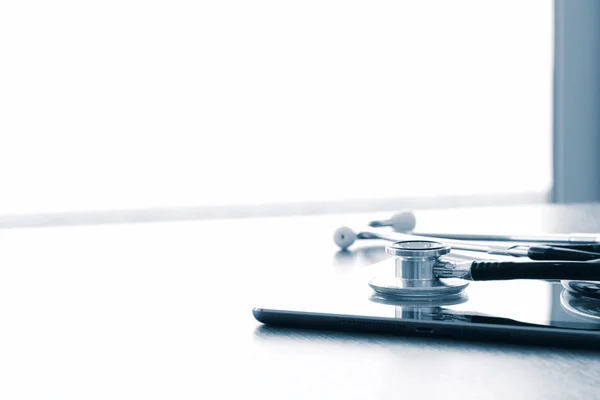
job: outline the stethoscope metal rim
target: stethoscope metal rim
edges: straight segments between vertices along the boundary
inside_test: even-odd
[[[469,283],[461,279],[455,278],[428,280],[419,281],[417,280],[407,280],[399,278],[382,276],[376,276],[369,282],[369,286],[378,294],[389,298],[402,299],[426,299],[453,296],[462,293]]]
[[[386,246],[386,254],[396,257],[427,258],[438,257],[447,254],[451,251],[451,247],[435,241],[423,239],[424,240],[411,240],[399,241]]]

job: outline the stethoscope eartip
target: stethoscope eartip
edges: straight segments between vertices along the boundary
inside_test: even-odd
[[[357,238],[357,234],[350,228],[345,226],[337,229],[334,233],[333,238],[335,243],[340,249],[345,250],[349,247],[355,242]]]
[[[416,217],[414,213],[409,211],[399,213],[392,216],[389,221],[391,226],[395,231],[400,232],[408,232],[413,231],[416,226]]]

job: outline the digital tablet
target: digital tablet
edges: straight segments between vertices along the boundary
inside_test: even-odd
[[[521,280],[471,282],[464,292],[458,296],[421,300],[406,300],[377,296],[368,284],[373,275],[385,268],[394,268],[388,260],[366,267],[362,267],[344,274],[299,275],[297,279],[280,282],[264,293],[256,301],[253,311],[254,317],[263,324],[297,328],[368,332],[376,334],[406,335],[434,338],[512,342],[541,345],[582,346],[600,349],[600,301],[568,291],[560,281]]]

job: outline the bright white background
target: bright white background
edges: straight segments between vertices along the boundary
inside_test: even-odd
[[[400,1],[344,0],[94,1],[18,1],[0,3],[0,214],[40,212],[289,202],[482,195],[548,191],[551,185],[552,2],[548,0],[454,0]]]

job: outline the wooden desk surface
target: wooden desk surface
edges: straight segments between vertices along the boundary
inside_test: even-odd
[[[533,399],[600,398],[600,352],[393,337],[287,330],[263,327],[252,317],[253,298],[261,289],[295,277],[325,272],[343,275],[367,260],[361,252],[355,257],[340,257],[332,241],[332,232],[340,225],[360,226],[372,218],[390,215],[382,214],[170,222],[11,229],[0,229],[0,399],[206,399],[211,398],[310,399],[423,398]],[[600,205],[564,207],[541,206],[417,212],[418,228],[425,230],[513,232],[600,232]]]

